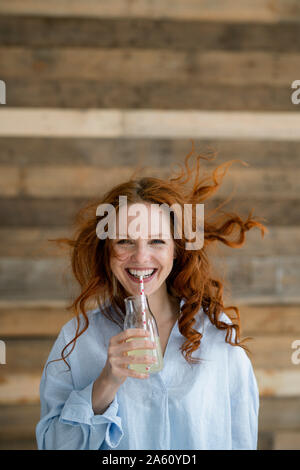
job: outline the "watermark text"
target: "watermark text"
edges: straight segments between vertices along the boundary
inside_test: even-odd
[[[296,89],[293,93],[292,92],[291,99],[292,103],[296,105],[300,104],[300,80],[294,80],[291,85],[291,88]]]
[[[137,239],[141,237],[147,238],[150,229],[150,237],[155,238],[159,232],[163,238],[170,238],[170,220],[171,214],[173,214],[174,234],[174,239],[182,239],[184,230],[185,244],[186,250],[198,250],[202,248],[204,244],[204,204],[185,204],[184,203],[183,212],[180,204],[174,203],[171,207],[166,204],[149,204],[151,216],[147,207],[144,203],[134,203],[127,205],[127,196],[119,195],[118,225],[118,237],[117,234],[117,216],[115,207],[111,204],[101,204],[97,207],[96,216],[104,217],[98,223],[96,229],[97,237],[102,240],[107,238],[114,239],[124,239],[128,236],[133,239]],[[129,224],[127,218],[131,218]],[[195,213],[192,212],[195,208]]]
[[[6,345],[4,341],[0,340],[0,364],[6,364]]]
[[[294,349],[296,350],[292,353],[291,360],[294,365],[299,365],[300,363],[300,340],[296,340],[294,341],[293,342],[291,346],[293,350]]]
[[[2,80],[0,80],[0,104],[5,105],[6,103],[6,85],[4,81]]]

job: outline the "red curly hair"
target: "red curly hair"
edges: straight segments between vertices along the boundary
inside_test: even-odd
[[[112,204],[118,212],[120,195],[127,196],[128,204],[140,202],[161,204],[166,203],[170,207],[177,202],[183,210],[184,204],[199,204],[207,200],[217,191],[228,168],[233,162],[242,160],[231,160],[218,166],[210,176],[200,175],[200,161],[216,158],[213,156],[197,155],[194,169],[189,167],[189,161],[194,151],[194,146],[192,150],[185,158],[184,166],[180,165],[180,170],[171,174],[170,178],[164,179],[149,177],[135,178],[135,174],[127,181],[113,188],[102,197],[91,201],[79,211],[75,219],[75,229],[74,239],[62,238],[51,240],[69,245],[71,249],[71,264],[73,273],[81,288],[81,293],[67,309],[75,310],[77,322],[76,336],[62,349],[61,358],[68,365],[66,358],[74,349],[77,338],[85,332],[89,325],[86,306],[90,300],[96,301],[103,315],[123,328],[124,316],[124,300],[127,294],[122,285],[115,279],[109,267],[109,257],[113,255],[110,239],[101,240],[97,237],[96,228],[103,216],[96,216],[96,210],[99,204]],[[166,281],[168,293],[179,300],[185,299],[178,322],[179,331],[185,339],[181,347],[182,354],[189,363],[201,362],[190,355],[200,347],[202,334],[194,329],[195,317],[201,307],[215,327],[226,331],[225,341],[233,346],[239,346],[249,352],[244,343],[252,338],[240,339],[240,318],[239,309],[235,306],[225,307],[223,303],[223,282],[213,276],[209,249],[216,241],[233,248],[242,246],[245,241],[245,232],[254,227],[259,227],[263,238],[267,228],[251,217],[253,209],[245,221],[237,213],[225,213],[219,210],[228,200],[213,210],[205,212],[204,227],[204,243],[201,249],[185,250],[185,238],[174,238],[174,214],[170,214],[171,227],[177,256],[174,261],[173,268]],[[218,320],[223,311],[228,315],[232,323],[230,324]],[[229,237],[237,227],[240,231],[235,240],[230,240]],[[84,318],[84,326],[80,332],[80,313]],[[68,354],[63,354],[70,344],[74,344]],[[213,214],[217,214],[217,220],[212,220]],[[235,311],[231,315],[230,310]]]

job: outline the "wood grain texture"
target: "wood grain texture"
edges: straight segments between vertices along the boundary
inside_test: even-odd
[[[17,404],[30,404],[39,403],[39,394],[40,374],[23,374],[21,373],[16,375],[6,374],[1,376],[0,383],[0,405]]]
[[[293,256],[255,257],[245,257],[239,256],[213,259],[214,267],[213,277],[221,280],[224,285],[225,297],[232,297],[247,302],[251,299],[258,304],[264,297],[268,304],[273,297],[273,304],[288,303],[293,304],[300,302],[299,292],[300,268],[300,258]],[[24,299],[47,300],[53,298],[63,300],[70,299],[72,295],[78,294],[78,288],[71,271],[69,258],[35,258],[1,257],[0,262],[0,292],[3,300]]]
[[[100,200],[96,196],[92,198],[62,198],[57,197],[47,198],[24,197],[8,198],[10,197],[0,198],[0,214],[2,227],[24,228],[43,227],[47,228],[54,227],[71,227],[75,220],[75,216],[80,209],[85,207],[90,200]],[[284,200],[267,198],[263,200],[255,198],[247,199],[249,198],[235,198],[224,206],[223,209],[229,212],[236,211],[241,217],[245,218],[249,215],[251,208],[255,209],[253,214],[257,217],[264,217],[268,226],[275,226],[286,227],[284,226],[296,227],[300,226],[299,199]],[[224,203],[224,199],[216,198],[209,203],[209,211]]]
[[[47,227],[0,228],[0,257],[15,257],[32,258],[36,259],[40,258],[63,257],[68,255],[68,248],[60,248],[56,243],[49,240],[61,237],[72,237],[73,235],[71,228],[67,226],[59,228]],[[217,251],[219,256],[231,256],[239,258],[243,256],[263,257],[293,255],[298,255],[299,252],[298,247],[300,243],[300,227],[289,227],[271,226],[267,225],[268,231],[262,239],[261,233],[258,229],[247,232],[244,245],[237,249],[234,249],[220,244]]]
[[[299,371],[295,365],[293,370],[268,370],[256,369],[255,373],[260,393],[260,396],[281,397],[296,397],[300,396],[300,376]],[[300,419],[299,422],[300,425]]]
[[[25,2],[21,0],[2,0],[0,13],[15,15],[68,16],[91,17],[143,17],[159,19],[159,18],[184,19],[239,22],[272,22],[300,21],[300,10],[297,0],[276,0],[271,3],[266,0],[245,0],[238,4],[233,0],[227,0],[214,3],[208,0],[202,1],[200,5],[196,0],[187,0],[183,3],[179,0],[155,0],[150,3],[146,0],[140,0],[133,2],[126,0],[117,0],[111,4],[103,0],[87,0],[83,6],[81,0],[54,0],[46,4],[38,0],[29,0]]]
[[[41,374],[30,374],[21,373],[17,374],[6,374],[1,377],[0,388],[0,405],[34,404],[39,403],[39,389]],[[260,397],[280,397],[298,398],[300,395],[300,383],[298,371],[272,370],[266,370],[256,369],[255,373],[258,384]],[[298,416],[298,424],[300,423]]]
[[[257,0],[213,2],[209,1],[181,0],[117,0],[112,3],[96,0],[53,0],[47,3],[36,0],[2,0],[0,7],[0,72],[7,85],[7,106],[0,108],[0,297],[0,336],[6,346],[6,364],[1,366],[0,391],[0,449],[36,448],[35,427],[39,419],[39,385],[44,365],[60,329],[75,314],[66,308],[79,293],[68,265],[68,248],[60,249],[47,239],[71,235],[75,214],[88,201],[102,195],[105,190],[129,177],[137,165],[147,167],[148,174],[168,175],[173,164],[181,163],[191,148],[191,138],[196,141],[197,152],[218,153],[218,160],[205,163],[209,171],[225,160],[241,159],[249,164],[249,169],[236,162],[226,175],[221,189],[205,208],[206,214],[234,190],[231,201],[223,209],[246,218],[252,208],[256,217],[263,217],[269,231],[262,240],[260,230],[247,231],[245,246],[235,250],[222,246],[211,252],[217,276],[225,276],[224,306],[236,305],[240,310],[243,336],[254,337],[247,344],[260,392],[258,449],[300,449],[300,365],[294,364],[295,350],[292,346],[300,337],[299,178],[300,158],[299,107],[291,103],[291,83],[298,78],[300,50],[300,7],[297,0]]]
[[[275,432],[297,432],[299,429],[300,401],[299,397],[288,398],[262,397],[260,401],[259,426],[260,433]],[[35,439],[35,426],[39,420],[40,412],[40,408],[38,404],[16,405],[6,405],[0,406],[0,437],[1,441],[5,439]]]
[[[0,322],[1,326],[0,333],[1,337],[32,337],[30,338],[56,336],[59,332],[60,328],[73,316],[73,312],[65,310],[69,302],[50,299],[47,301],[22,300],[0,301]],[[237,305],[240,312],[242,328],[242,336],[254,336],[256,342],[261,343],[255,348],[263,347],[266,341],[271,349],[271,343],[274,338],[279,338],[282,334],[282,340],[279,340],[280,344],[285,344],[284,348],[291,353],[292,351],[289,341],[294,339],[300,335],[300,308],[299,304],[293,305],[261,305],[237,304],[236,300],[232,299],[231,305]],[[89,309],[97,308],[97,305],[94,303],[89,305]],[[225,307],[230,306],[226,302]]]
[[[28,16],[0,16],[0,44],[4,46],[22,46],[55,47],[59,46],[76,47],[90,47],[151,49],[156,48],[175,50],[212,50],[245,51],[284,52],[294,53],[300,51],[299,25],[297,21],[284,23],[278,22],[271,24],[254,22],[240,24],[221,22],[186,20],[171,21],[167,19],[136,18],[89,18],[67,17],[48,17],[32,15]]]
[[[7,137],[15,136],[58,137],[108,137],[163,138],[169,137],[176,138],[201,138],[230,139],[235,138],[244,139],[280,140],[300,141],[299,129],[300,117],[296,112],[272,112],[198,111],[140,110],[100,110],[96,109],[82,110],[44,108],[40,109],[28,108],[6,108],[0,110],[0,118],[2,122],[0,130],[0,136]]]
[[[275,433],[274,440],[274,450],[300,450],[300,432],[291,432],[285,431],[287,432],[281,431],[283,432],[279,432]]]
[[[297,439],[299,427],[300,401],[298,397],[287,398],[265,397],[260,397],[260,403],[259,424],[258,449],[289,449],[293,442],[293,448],[298,449],[297,444]],[[39,420],[40,412],[40,408],[39,404],[13,404],[0,406],[0,437],[2,449],[9,449],[36,448],[35,433],[35,427]]]
[[[28,312],[28,309],[20,309],[19,316],[12,314],[14,319],[19,318],[19,324],[14,325],[9,329],[7,320],[5,325],[1,326],[1,337],[5,341],[6,347],[6,364],[3,368],[3,376],[27,373],[33,374],[40,373],[45,364],[46,360],[55,340],[61,329],[71,318],[71,314],[65,312],[61,315],[57,315],[56,319],[53,312],[41,312],[38,318],[34,311]],[[254,339],[246,344],[250,351],[249,357],[253,363],[253,367],[258,371],[270,371],[270,377],[263,376],[263,380],[270,380],[272,373],[277,374],[286,374],[292,377],[298,372],[297,365],[292,362],[292,354],[296,355],[297,351],[292,347],[293,343],[297,337],[297,333],[286,335],[266,335],[262,331],[252,336]],[[40,326],[38,327],[27,325],[26,329],[25,322],[29,319],[39,319]],[[24,333],[20,334],[22,324]],[[77,325],[75,318],[73,318],[74,325]],[[1,314],[1,319],[4,317],[5,322],[5,315]],[[246,336],[244,329],[242,337]],[[6,337],[5,332],[11,333]],[[48,322],[48,332],[46,326],[46,322]]]
[[[78,289],[71,275],[69,264],[69,260],[61,259],[40,259],[36,260],[32,259],[14,258],[7,259],[2,257],[0,260],[0,282],[1,286],[0,290],[2,299],[42,299],[62,299],[67,300],[77,293]]]
[[[50,306],[46,304],[38,306],[28,306],[25,302],[14,305],[11,301],[11,305],[0,303],[0,312],[1,324],[0,333],[1,337],[28,338],[40,338],[52,336],[52,337],[57,336],[62,326],[70,320],[73,316],[75,312],[69,312],[63,306],[59,307]],[[65,302],[65,307],[68,305]]]
[[[89,198],[47,198],[39,199],[26,197],[12,198],[0,198],[0,213],[2,222],[2,226],[11,227],[35,227],[40,226],[49,227],[72,226],[77,212],[89,202]]]
[[[0,196],[25,196],[42,198],[47,197],[92,197],[102,194],[118,184],[128,180],[133,176],[137,168],[125,166],[111,167],[100,167],[82,166],[78,167],[68,166],[32,166],[28,168],[3,167],[1,169],[0,184],[2,179],[3,184],[0,188]],[[219,197],[224,198],[233,194],[237,198],[255,197],[261,199],[273,198],[277,199],[279,191],[281,195],[281,200],[295,200],[300,194],[300,170],[294,169],[286,169],[283,173],[281,168],[261,169],[242,167],[242,163],[235,161],[227,171],[223,168],[218,170],[217,177],[222,184],[212,199]],[[170,171],[176,171],[175,165],[168,167],[163,166],[157,167],[148,165],[140,169],[139,176],[155,177],[164,179],[170,177]],[[203,172],[203,176],[207,176],[209,172]],[[213,180],[209,171],[212,185]]]
[[[269,431],[275,432],[276,431],[298,431],[300,423],[300,397],[287,397],[283,398],[271,397],[265,397],[261,400],[259,418],[259,428],[260,432]]]
[[[34,437],[31,438],[22,440],[22,439],[7,440],[1,439],[0,444],[0,450],[37,450],[37,446],[36,441]]]
[[[35,441],[35,428],[40,418],[40,408],[39,404],[22,404],[20,405],[14,405],[8,406],[6,405],[0,406],[0,441],[9,440],[10,442],[16,440],[30,440]]]
[[[268,335],[295,335],[295,338],[300,336],[300,305],[251,305],[243,305],[239,306],[242,325],[242,329],[243,335],[252,335],[256,336],[263,333],[266,340]]]
[[[158,139],[144,138],[76,138],[71,138],[7,137],[2,137],[0,148],[0,165],[21,167],[34,166],[71,166],[74,168],[78,166],[100,166],[104,168],[111,168],[113,160],[114,166],[124,166],[147,165],[167,167],[176,164],[183,164],[184,158],[192,149],[192,139],[174,139],[162,138]],[[201,165],[203,170],[207,168],[211,171],[220,164],[233,159],[241,159],[249,164],[251,169],[268,168],[300,169],[300,142],[285,141],[233,139],[223,140],[194,139],[195,152],[192,161],[195,162],[197,155],[202,154],[210,157],[210,159],[202,161]]]
[[[298,72],[299,54],[291,53],[273,53],[253,51],[246,52],[242,51],[233,52],[223,51],[176,51],[167,49],[137,49],[133,48],[121,49],[90,48],[84,47],[38,48],[12,47],[0,47],[0,63],[4,64],[1,77],[9,83],[15,83],[10,80],[21,78],[29,86],[27,79],[34,81],[44,81],[55,80],[59,85],[61,80],[91,80],[106,88],[108,82],[117,82],[130,85],[163,84],[171,85],[174,83],[183,86],[183,92],[187,81],[190,87],[215,85],[215,93],[218,93],[218,86],[245,86],[254,85],[258,91],[260,85],[265,85],[269,89],[280,87],[285,88],[293,82]]]
[[[7,79],[4,74],[4,80],[11,85],[7,91],[7,107],[57,108],[68,109],[83,109],[96,107],[109,110],[113,108],[126,109],[139,109],[178,110],[195,109],[213,111],[248,111],[289,112],[296,115],[298,108],[291,100],[292,91],[290,87],[292,80],[285,86],[253,85],[242,86],[234,85],[219,85],[212,84],[203,86],[195,81],[186,83],[174,81],[169,83],[157,81],[147,82],[143,84],[130,85],[119,80],[102,82],[95,80],[89,80],[83,81],[77,78],[56,80],[20,79]]]

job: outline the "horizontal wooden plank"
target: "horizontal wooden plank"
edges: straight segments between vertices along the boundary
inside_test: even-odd
[[[29,109],[0,109],[0,118],[2,122],[0,135],[40,135],[49,136],[59,134],[60,137],[71,135],[75,138],[75,127],[79,131],[79,135],[100,136],[107,137],[118,136],[122,131],[122,112],[115,110],[91,110],[85,111],[63,110],[45,109],[41,110]],[[62,125],[64,129],[58,129]],[[15,130],[12,127],[14,122]],[[61,112],[64,116],[63,120]]]
[[[68,265],[69,261],[64,259],[40,259],[36,260],[32,259],[25,261],[21,258],[12,258],[8,259],[2,258],[0,260],[0,291],[3,299],[52,299],[50,298],[69,300],[78,290]]]
[[[54,167],[52,166],[48,168],[42,167],[33,167],[28,171],[24,168],[19,169],[8,167],[2,167],[0,180],[7,180],[12,184],[7,186],[12,193],[17,193],[28,196],[41,197],[95,197],[99,194],[103,194],[112,187],[130,179],[136,169],[132,167],[93,168],[84,166],[80,167]],[[143,176],[156,176],[165,177],[169,174],[170,168],[150,168],[141,171]],[[0,188],[0,196],[10,196],[5,185],[2,192]],[[11,174],[16,174],[12,182]],[[290,175],[292,179],[295,173]],[[227,186],[230,187],[230,182]]]
[[[40,317],[41,326],[37,327],[33,323],[37,317],[36,312],[31,312],[25,309],[21,309],[18,315],[12,311],[12,319],[5,324],[5,317],[0,310],[0,318],[4,318],[4,325],[1,325],[0,335],[6,346],[6,364],[3,366],[2,377],[19,374],[29,374],[40,373],[45,364],[47,358],[55,339],[63,325],[71,319],[71,314],[64,313],[59,317],[53,312],[41,312]],[[288,378],[293,377],[296,372],[299,374],[295,360],[297,353],[293,344],[297,338],[297,327],[293,334],[287,335],[265,335],[264,329],[254,335],[253,340],[246,342],[250,352],[249,356],[255,370],[261,371],[263,388],[268,394],[268,385],[264,385],[276,379],[276,373],[280,377],[286,373],[288,383],[293,381]],[[31,322],[22,330],[26,332],[20,336],[20,331],[26,320]],[[11,325],[12,320],[17,318],[21,324]],[[48,321],[48,333],[46,330],[46,321]],[[242,337],[246,336],[244,329],[242,331]],[[9,336],[5,336],[5,332],[8,332]],[[298,355],[300,359],[300,351]]]
[[[54,242],[48,241],[49,240],[61,237],[73,237],[70,227],[61,228],[43,227],[39,228],[35,227],[24,228],[4,228],[0,229],[0,257],[14,257],[35,258],[62,257],[66,256],[67,251],[59,248]],[[300,227],[287,227],[267,226],[268,231],[262,240],[261,231],[257,229],[247,232],[244,246],[240,247],[238,251],[226,246],[220,246],[218,250],[219,254],[225,256],[263,256],[265,257],[277,255],[298,255],[299,252],[298,247],[300,243]]]
[[[12,167],[6,167],[3,172],[2,170],[0,173],[0,195],[3,197],[7,196],[8,197],[12,197],[17,195],[18,193],[18,189],[16,188],[20,188],[21,180],[20,182],[20,177],[21,171],[16,168]]]
[[[19,197],[19,198],[7,198],[0,198],[0,211],[2,226],[17,227],[28,226],[33,227],[40,226],[49,227],[70,226],[74,220],[75,214],[88,203],[89,199],[87,198],[75,198],[71,199],[67,198],[46,198],[40,199]]]
[[[4,405],[0,407],[0,441],[25,440],[30,440],[35,441],[35,428],[40,418],[40,404],[20,404],[10,406]]]
[[[242,335],[254,335],[255,337],[263,332],[264,335],[274,335],[279,334],[300,336],[300,305],[240,305],[239,307],[242,325]]]
[[[93,80],[107,88],[107,82],[115,82],[120,84],[141,85],[151,84],[157,82],[160,86],[165,83],[183,85],[188,81],[189,88],[198,87],[198,93],[202,96],[198,85],[208,86],[208,90],[215,84],[215,93],[218,93],[218,86],[223,85],[245,86],[250,85],[255,85],[259,95],[257,85],[266,85],[269,90],[274,88],[274,99],[278,97],[276,87],[281,86],[285,88],[295,80],[298,72],[299,54],[287,53],[273,53],[261,51],[234,52],[224,51],[177,51],[165,49],[112,49],[79,47],[43,48],[7,47],[0,47],[0,63],[6,64],[1,76],[10,84],[10,89],[15,88],[12,79],[21,77],[28,87],[27,78],[36,86],[38,81],[55,80],[60,86],[65,84],[59,81],[67,79],[71,83],[74,79],[81,80]],[[10,98],[9,105],[14,105]],[[247,86],[247,93],[251,92]]]
[[[83,110],[60,109],[6,108],[0,110],[0,118],[2,122],[0,130],[0,136],[8,136],[81,137],[143,137],[201,138],[213,138],[266,139],[300,141],[299,129],[300,117],[296,112],[259,112],[185,111],[150,110],[99,110],[95,109]]]
[[[42,337],[18,337],[5,337],[1,332],[1,337],[6,346],[6,364],[1,365],[2,370],[1,375],[1,383],[5,388],[16,375],[20,375],[20,380],[24,380],[26,383],[26,375],[35,376],[41,375],[44,366],[48,356],[58,334],[54,336],[50,336],[50,330],[48,336]],[[8,381],[5,380],[8,376]]]
[[[284,431],[282,432],[276,432],[274,436],[274,442],[273,449],[276,450],[300,450],[300,432],[292,432]]]
[[[300,378],[299,367],[297,370],[297,366],[294,366],[294,370],[279,370],[255,369],[255,373],[258,384],[260,396],[281,397],[296,397],[300,396]],[[300,417],[299,419],[299,425],[300,423]]]
[[[11,404],[26,404],[39,403],[39,396],[40,374],[23,374],[21,373],[16,375],[6,374],[2,373],[0,381],[0,405]]]
[[[6,306],[0,303],[0,317],[1,321],[0,334],[1,338],[4,337],[42,337],[57,336],[62,326],[66,323],[73,317],[74,313],[66,310],[63,306],[57,307],[47,305],[35,306],[30,307],[25,305],[13,306],[13,301],[11,307],[8,303]]]
[[[250,297],[255,298],[266,296],[270,298],[272,303],[287,301],[291,304],[300,302],[299,292],[300,268],[300,258],[295,256],[253,257],[244,257],[240,255],[223,259],[215,258],[213,261],[215,269],[215,275],[225,283],[226,294],[230,293],[234,298],[243,298],[246,302]],[[78,290],[70,268],[68,258],[22,258],[2,257],[0,261],[0,293],[4,300],[22,299],[27,300],[49,299],[66,300]]]
[[[6,347],[6,363],[4,372],[7,374],[13,374],[25,372],[33,373],[42,369],[56,337],[62,327],[71,317],[71,313],[65,313],[56,319],[52,310],[51,314],[43,312],[40,316],[41,325],[38,329],[32,322],[26,327],[24,335],[20,336],[20,326],[14,325],[10,330],[11,336],[5,336],[5,322],[3,328],[1,324],[1,338],[5,341]],[[296,327],[294,333],[287,335],[266,335],[263,329],[258,333],[253,336],[253,340],[247,342],[250,352],[250,358],[256,370],[269,371],[271,376],[273,370],[275,374],[280,373],[292,374],[297,371],[297,364],[295,364],[295,356],[297,356],[297,351],[294,344],[299,334]],[[24,318],[21,320],[23,324],[27,320],[31,321],[35,319],[34,314],[22,309],[19,315],[14,314],[14,318],[20,318],[24,313]],[[242,333],[242,337],[246,337],[247,333],[243,328]],[[45,325],[48,320],[48,334]],[[43,333],[39,337],[39,331]],[[0,311],[1,318],[4,317]],[[298,319],[300,314],[298,311]],[[298,356],[300,359],[300,351]],[[267,376],[265,380],[269,380]]]
[[[245,234],[245,243],[238,250],[234,250],[231,248],[221,244],[218,249],[219,255],[226,256],[230,256],[239,254],[243,256],[249,256],[264,257],[278,255],[288,255],[297,254],[299,251],[297,247],[300,242],[300,232],[298,227],[289,227],[271,226],[266,223],[267,231],[265,233],[264,238],[262,238],[260,230],[251,230]]]
[[[32,438],[21,440],[23,439],[11,440],[7,440],[1,439],[0,444],[0,450],[37,450],[37,444],[35,439],[34,436]]]
[[[260,400],[259,423],[259,432],[294,431],[299,431],[300,421],[300,401],[299,397],[287,397],[283,398],[271,397],[264,397]]]
[[[104,18],[117,17],[142,17],[160,19],[160,18],[205,20],[214,21],[247,22],[268,22],[273,23],[300,20],[300,10],[297,0],[276,0],[271,4],[266,0],[245,0],[238,4],[233,0],[227,0],[213,3],[208,0],[202,1],[201,5],[193,0],[187,0],[183,3],[179,0],[155,0],[150,2],[146,0],[140,0],[133,2],[129,0],[117,0],[111,4],[103,0],[86,0],[84,7],[79,0],[54,0],[46,4],[39,0],[29,0],[25,2],[21,0],[2,0],[0,13],[15,15],[65,16],[96,17]]]
[[[28,137],[24,138],[18,137],[2,137],[0,149],[0,165],[24,167],[35,165],[42,166],[66,166],[71,165],[75,167],[83,165],[100,166],[104,168],[111,168],[112,164],[116,166],[133,166],[150,162],[154,167],[167,166],[174,164],[183,163],[184,157],[192,148],[191,139],[177,139],[121,138],[117,139],[101,138],[48,138]],[[233,159],[241,159],[245,161],[253,168],[270,168],[283,167],[287,169],[295,169],[300,168],[300,142],[287,141],[249,140],[218,140],[194,139],[195,151],[194,155],[202,154],[212,156],[214,151],[217,158],[203,161],[202,166],[211,170],[221,163]]]
[[[27,227],[31,228],[36,227],[44,227],[48,228],[53,227],[70,227],[74,220],[75,214],[89,202],[90,198],[38,198],[24,197],[7,198],[0,198],[0,214],[2,227],[12,227],[16,228]],[[251,208],[254,208],[254,216],[259,217],[265,217],[267,226],[290,226],[295,227],[300,225],[299,199],[287,200],[262,199],[252,198],[250,202],[248,198],[235,197],[231,202],[222,207],[229,211],[235,210],[242,218],[248,217]],[[209,203],[209,210],[215,208],[224,202],[224,199],[216,198]],[[263,240],[259,239],[263,247]]]
[[[67,255],[68,251],[60,249],[54,242],[48,240],[63,237],[71,237],[72,235],[69,228],[64,229],[42,228],[32,228],[14,229],[8,228],[0,229],[0,257],[10,257],[34,258],[63,257]]]
[[[92,197],[105,192],[114,186],[130,179],[135,171],[134,167],[121,166],[108,168],[84,166],[78,167],[33,166],[29,168],[3,167],[0,176],[0,183],[3,181],[0,191],[0,196],[16,196],[21,195],[39,197]],[[236,168],[234,166],[242,167],[242,163],[236,162],[227,172],[217,193],[213,198],[220,197],[224,198],[236,190],[236,197],[272,198],[277,199],[280,192],[282,199],[292,200],[300,196],[300,170],[275,168],[268,169]],[[167,179],[170,175],[170,167],[155,167],[149,166],[140,172],[140,176],[152,176]],[[221,170],[218,175],[223,175]]]
[[[145,18],[111,18],[99,19],[68,17],[59,18],[43,17],[23,16],[0,16],[0,45],[19,46],[56,47],[66,46],[75,47],[146,48],[205,50],[251,51],[300,52],[299,26],[297,22],[267,24],[252,23],[234,24],[234,23],[187,20],[180,19],[176,21],[171,21],[167,18],[158,20]]]
[[[257,450],[272,450],[273,446],[273,433],[271,432],[266,431],[260,432],[258,429],[258,437]]]
[[[185,83],[181,81],[167,82],[153,81],[142,84],[132,85],[124,83],[120,80],[101,82],[94,80],[63,79],[59,80],[17,79],[7,79],[4,74],[3,79],[10,85],[7,91],[7,107],[57,108],[76,109],[83,109],[95,107],[105,109],[117,108],[122,109],[141,109],[184,110],[197,109],[207,111],[249,111],[287,112],[296,113],[298,108],[291,100],[292,91],[290,87],[291,79],[289,86],[277,87],[271,87],[267,85],[247,85],[243,86],[207,84],[199,87],[199,83],[193,82]]]
[[[263,388],[262,392],[268,393],[267,389],[270,378],[268,374],[270,369],[274,369],[275,374],[287,374],[287,381],[289,381],[289,373],[293,378],[296,371],[300,377],[300,366],[297,370],[297,365],[294,364],[292,355],[296,353],[295,348],[291,348],[293,344],[298,337],[300,342],[300,336],[296,325],[295,329],[296,331],[289,335],[278,334],[273,336],[266,336],[264,329],[263,329],[253,337],[252,341],[246,342],[251,352],[251,356],[250,356],[254,369],[260,371],[269,371],[263,375],[262,379]],[[300,310],[299,308],[297,321],[300,325]],[[242,331],[242,336],[246,336],[244,327]],[[300,359],[300,349],[299,351],[299,361]]]
[[[49,335],[56,336],[59,332],[60,328],[73,316],[73,312],[67,311],[66,307],[69,304],[65,301],[55,301],[52,299],[47,302],[22,300],[0,301],[0,337],[48,337]],[[246,305],[240,304],[233,299],[230,305],[237,305],[240,312],[242,328],[242,336],[254,336],[255,341],[259,341],[260,335],[264,335],[263,340],[260,341],[260,346],[264,348],[265,340],[267,344],[279,335],[285,335],[282,340],[284,342],[286,337],[294,338],[300,335],[300,305]],[[286,352],[292,352],[290,343],[287,342]],[[91,304],[89,308],[92,309],[97,308],[97,304]],[[252,349],[253,340],[248,345]],[[254,347],[257,351],[259,345]],[[225,303],[226,307],[230,303]]]
[[[296,397],[288,398],[262,397],[260,401],[259,426],[259,437],[274,432],[299,432],[300,403],[300,398]],[[6,405],[0,406],[0,441],[26,440],[31,439],[35,443],[35,428],[40,418],[40,408],[39,404],[16,404],[12,405]]]
[[[43,338],[30,339],[7,337],[1,336],[5,341],[7,353],[6,363],[3,367],[0,384],[0,404],[19,403],[36,403],[39,399],[39,384],[42,371],[55,338]],[[261,397],[275,396],[280,397],[287,396],[292,397],[300,395],[300,377],[297,365],[292,363],[291,356],[294,350],[290,347],[296,336],[257,336],[254,341],[248,344],[252,353],[250,358],[253,365]]]
[[[256,296],[268,296],[273,297],[273,303],[285,298],[290,298],[290,302],[298,303],[299,295],[298,290],[300,274],[300,259],[292,256],[254,257],[240,257],[236,255],[234,256],[223,258],[214,257],[214,263],[216,271],[226,284],[226,290],[230,291],[234,297],[245,297],[245,301],[247,297]]]
[[[11,336],[15,337],[22,336],[42,336],[57,335],[61,326],[71,318],[72,312],[66,311],[67,302],[50,300],[46,302],[42,301],[11,300],[11,301],[0,301],[1,336]],[[242,303],[238,306],[240,311],[242,326],[242,336],[252,335],[257,338],[262,333],[271,337],[278,334],[289,335],[296,335],[300,333],[300,325],[299,320],[300,310],[299,305],[243,305]],[[96,304],[90,306],[91,309],[96,308]],[[234,299],[232,304],[237,305]]]
[[[3,374],[1,378],[0,387],[0,405],[23,404],[32,404],[39,403],[39,387],[41,374],[31,374],[19,373],[17,374]],[[264,370],[256,369],[255,373],[261,397],[300,397],[300,376],[299,371],[271,370]]]
[[[0,450],[37,450],[37,444],[34,436],[30,439],[24,440],[20,439],[8,440],[1,440],[0,445]],[[263,432],[258,434],[258,450],[272,450],[273,446],[273,434],[269,432]],[[297,443],[297,433],[289,433],[293,442]],[[279,442],[282,443],[282,438]]]

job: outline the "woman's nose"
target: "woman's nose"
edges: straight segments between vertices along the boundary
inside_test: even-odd
[[[135,246],[134,251],[132,254],[132,260],[138,262],[136,263],[142,264],[149,259],[150,253],[148,248],[147,245],[141,243],[137,243]]]

